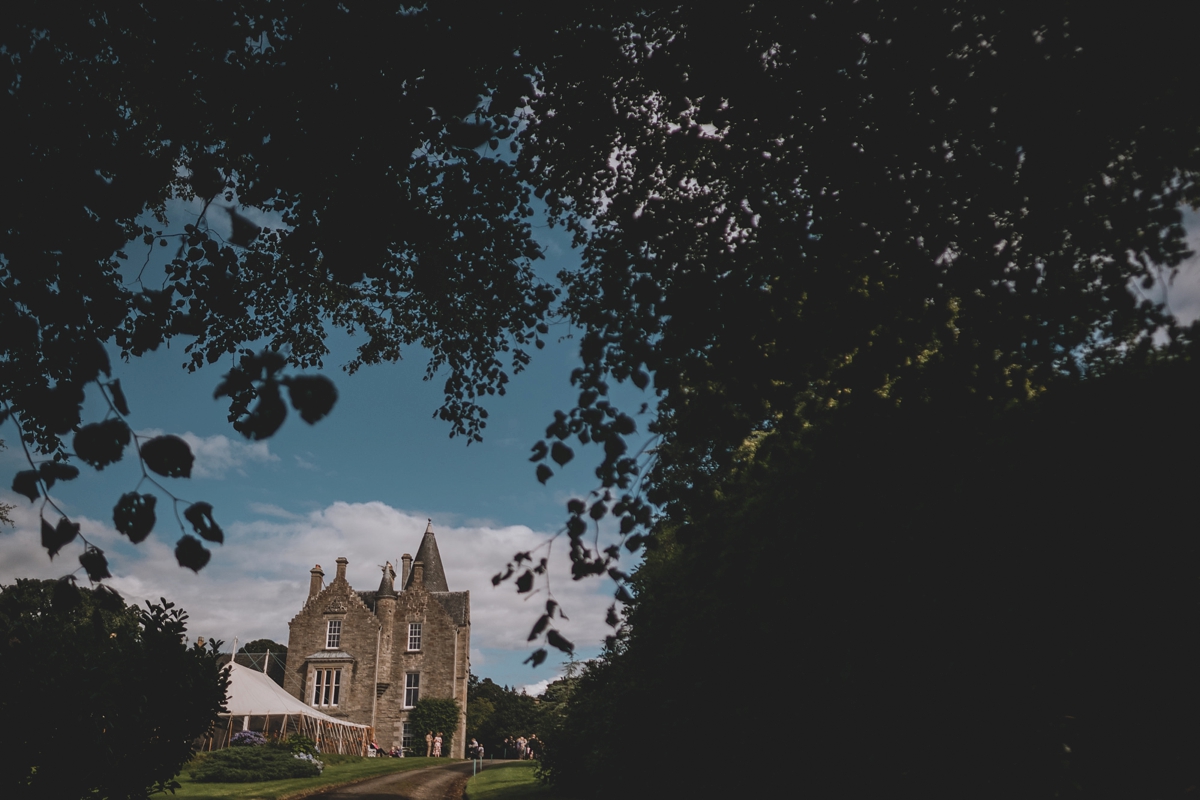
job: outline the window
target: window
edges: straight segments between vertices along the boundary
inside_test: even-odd
[[[406,673],[404,707],[409,708],[415,706],[419,699],[419,673]]]
[[[337,649],[340,645],[340,637],[342,626],[342,620],[329,620],[327,624],[327,636],[326,649]]]
[[[340,669],[316,669],[314,672],[312,705],[330,707],[339,705],[340,695]]]
[[[411,750],[413,743],[413,738],[412,725],[409,721],[402,724],[402,737],[401,746],[406,750]]]
[[[408,645],[407,649],[410,651],[416,651],[421,649],[421,639],[422,623],[409,623],[408,632]]]

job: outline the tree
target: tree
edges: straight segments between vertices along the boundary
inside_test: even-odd
[[[186,645],[185,613],[167,602],[141,609],[129,607],[109,589],[77,589],[71,580],[55,581],[21,580],[0,590],[0,676],[11,690],[0,699],[0,711],[7,723],[0,732],[0,747],[5,753],[0,772],[4,796],[14,798],[142,798],[175,785],[174,778],[193,754],[195,741],[207,732],[224,704],[228,673],[218,667],[216,650]]]
[[[230,398],[230,421],[247,438],[268,438],[287,416],[282,389],[309,424],[329,413],[337,394],[324,376],[282,375],[284,367],[321,367],[327,323],[368,335],[349,368],[399,358],[404,347],[420,342],[433,352],[426,378],[448,371],[442,416],[457,434],[477,440],[486,424],[481,398],[499,393],[527,361],[555,292],[535,279],[529,263],[541,255],[529,233],[529,189],[518,182],[511,162],[482,156],[473,148],[511,138],[511,112],[532,89],[506,43],[494,36],[494,12],[463,16],[448,3],[402,13],[384,6],[351,12],[345,5],[315,1],[282,8],[271,2],[219,2],[205,9],[155,9],[83,0],[49,14],[31,6],[12,10],[0,31],[2,81],[8,88],[0,102],[21,163],[6,173],[5,227],[0,230],[0,417],[15,419],[31,465],[14,479],[14,489],[35,502],[54,482],[75,477],[72,455],[98,469],[120,458],[132,441],[145,478],[113,508],[117,528],[137,542],[154,528],[156,493],[138,493],[156,474],[189,475],[190,451],[175,437],[139,442],[125,421],[130,412],[101,343],[113,343],[127,359],[183,336],[190,370],[237,352],[242,358],[218,390]],[[193,533],[210,542],[224,539],[208,503],[190,505]],[[185,531],[176,552],[181,565],[200,570],[209,558],[200,540]],[[166,208],[173,197],[201,204],[197,223],[171,227]],[[82,424],[80,406],[89,383],[110,406],[103,420]],[[51,556],[78,535],[62,511],[46,544]],[[163,271],[122,269],[123,261],[148,261],[159,246],[174,254]],[[108,572],[98,549],[85,542],[89,577],[99,581]],[[224,241],[206,221],[215,214],[227,217],[235,231]],[[507,93],[511,104],[493,113],[478,99]],[[249,347],[262,341],[270,351],[257,358]],[[428,53],[455,54],[431,65]],[[250,220],[276,219],[269,230]]]
[[[419,749],[426,731],[443,737],[442,755],[447,755],[453,751],[452,741],[457,731],[462,712],[457,700],[450,698],[420,698],[408,715],[408,721],[414,733],[414,747]]]
[[[0,525],[6,524],[10,526],[15,525],[9,515],[14,508],[11,504],[0,503]],[[6,450],[3,440],[0,440],[0,451]]]
[[[1189,675],[1200,591],[1193,574],[1200,548],[1190,532],[1195,469],[1148,468],[1200,443],[1200,429],[1188,409],[1200,383],[1200,364],[1192,359],[1131,366],[978,422],[917,407],[859,416],[795,442],[773,434],[744,451],[718,499],[680,525],[665,527],[633,580],[637,595],[624,635],[578,680],[562,723],[548,733],[544,770],[567,793],[601,797],[632,783],[646,793],[767,788],[772,779],[741,769],[742,758],[784,755],[803,787],[821,797],[989,795],[1035,797],[1183,796],[1198,777],[1192,753],[1200,740],[1188,721],[1200,710],[1200,695]],[[732,767],[710,762],[703,771],[671,770],[628,753],[628,742],[651,730],[657,751],[700,746],[739,757]],[[1146,436],[1130,421],[1150,408],[1173,423],[1170,441]]]
[[[238,654],[249,654],[256,657],[252,659],[248,658],[240,663],[258,669],[263,669],[263,659],[267,659],[265,672],[278,684],[282,687],[284,680],[288,647],[269,639],[255,639],[238,648]]]
[[[510,742],[507,746],[510,756],[513,752],[512,740],[540,733],[542,710],[537,700],[522,691],[495,684],[489,677],[468,685],[468,737],[476,738],[485,748],[488,753],[503,755],[506,739]]]

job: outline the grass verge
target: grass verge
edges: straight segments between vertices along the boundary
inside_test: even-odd
[[[418,758],[365,758],[354,756],[327,754],[318,757],[327,764],[322,775],[315,778],[303,778],[247,783],[198,783],[191,780],[187,773],[187,767],[177,779],[182,785],[173,796],[190,800],[293,800],[319,791],[373,777],[430,766],[449,763],[450,759]]]
[[[562,795],[538,782],[534,776],[537,763],[529,761],[516,761],[492,765],[485,761],[485,769],[469,780],[465,794],[466,800],[567,800]]]

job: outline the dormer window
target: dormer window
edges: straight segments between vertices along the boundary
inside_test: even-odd
[[[340,638],[342,627],[342,620],[329,620],[327,623],[327,632],[326,649],[338,649],[340,646]]]

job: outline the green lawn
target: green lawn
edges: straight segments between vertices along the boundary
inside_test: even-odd
[[[186,767],[178,779],[182,786],[174,796],[194,800],[285,800],[302,797],[320,790],[376,776],[447,763],[451,759],[415,758],[366,758],[333,754],[319,756],[327,764],[322,775],[316,778],[303,778],[251,783],[196,783],[189,778]]]
[[[516,761],[492,765],[485,761],[483,771],[470,779],[467,786],[466,795],[467,800],[565,800],[562,795],[539,783],[533,775],[538,763],[529,761]]]

